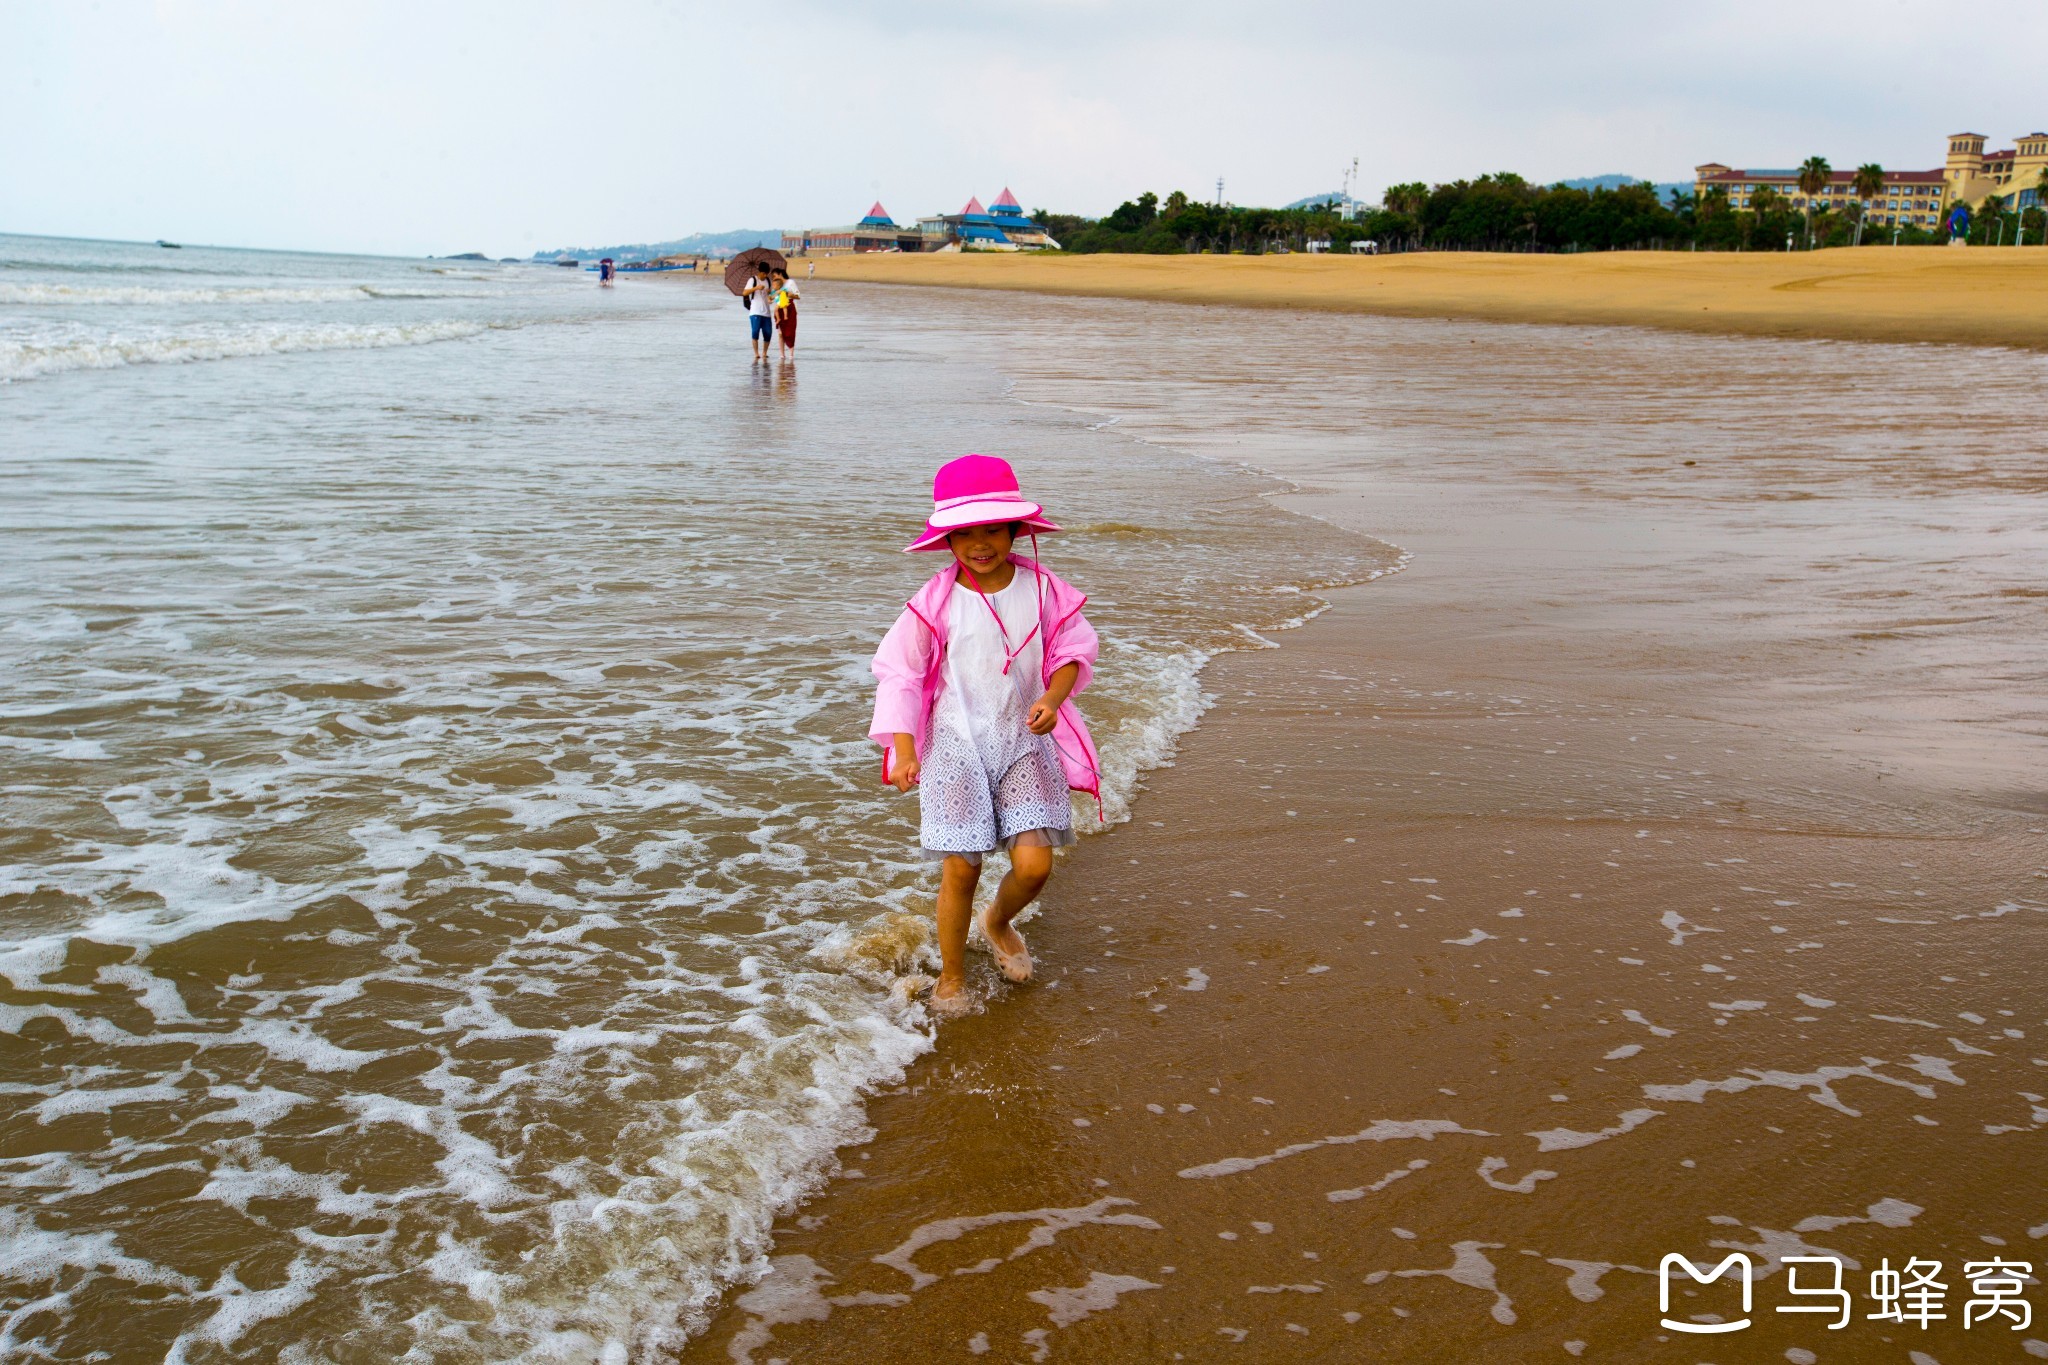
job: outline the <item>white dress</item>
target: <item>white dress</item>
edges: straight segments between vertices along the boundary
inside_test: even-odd
[[[962,582],[948,596],[947,646],[921,767],[921,846],[929,860],[957,854],[978,865],[985,852],[1020,845],[1056,846],[1074,843],[1068,788],[1052,737],[1031,734],[1026,723],[1030,706],[1042,693],[1043,638],[1039,632],[1037,585],[1033,572],[1019,565],[1008,587],[984,597]]]

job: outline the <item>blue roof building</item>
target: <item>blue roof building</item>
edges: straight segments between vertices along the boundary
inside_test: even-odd
[[[850,226],[786,230],[782,237],[782,253],[787,256],[821,253],[895,251],[919,251],[925,249],[925,238],[916,228],[906,229],[896,224],[881,204],[877,201],[858,223]]]
[[[971,198],[959,213],[919,221],[928,234],[944,236],[946,245],[965,250],[994,250],[1001,251],[1057,249],[1059,244],[1027,216],[1011,191],[1006,187],[993,205],[985,208],[977,197]]]

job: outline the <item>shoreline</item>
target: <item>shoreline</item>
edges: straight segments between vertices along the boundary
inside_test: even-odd
[[[874,1138],[842,1152],[842,1176],[778,1229],[768,1278],[730,1297],[681,1360],[863,1361],[891,1351],[991,1359],[1690,1360],[1684,1340],[1659,1331],[1653,1265],[1673,1251],[1706,1263],[1737,1246],[1758,1258],[1760,1304],[1782,1302],[1784,1256],[1835,1253],[1860,1266],[2031,1245],[2030,1215],[2006,1194],[2047,1176],[2013,1091],[2039,1087],[2039,1047],[2000,1027],[2037,1022],[2048,1003],[2031,968],[2048,937],[2025,715],[1971,741],[1974,696],[1956,695],[1934,731],[1901,685],[1956,648],[1899,632],[1937,614],[1924,574],[1947,574],[1961,505],[1930,467],[1912,489],[1873,491],[1938,526],[1932,540],[1869,521],[1865,481],[1811,501],[1756,500],[1788,482],[1773,463],[1699,473],[1581,457],[1561,471],[1498,467],[1489,429],[1464,448],[1433,429],[1414,439],[1418,463],[1256,418],[1335,374],[1262,375],[1242,398],[1133,396],[1192,368],[1185,352],[1121,377],[1123,414],[1149,443],[1235,458],[1300,486],[1275,502],[1411,550],[1405,573],[1323,594],[1333,605],[1273,648],[1222,654],[1203,673],[1216,702],[1123,824],[1062,867],[1028,933],[1042,971],[1032,987],[991,990],[987,1012],[947,1025],[903,1086],[869,1101]],[[1542,337],[1544,371],[1567,365],[1625,409],[1627,344]],[[1770,1362],[1831,1340],[1765,1311],[1753,1330],[1715,1345],[1728,1360]],[[1894,559],[1817,595],[1787,568],[1902,539]],[[1245,367],[1295,339],[1217,319],[1217,353]],[[1399,369],[1441,385],[1467,339],[1429,335]],[[1776,348],[1723,385],[1738,393],[1799,357]],[[1743,349],[1671,339],[1662,344],[1707,370]],[[1882,1326],[1859,1321],[1842,1347],[1877,1353]],[[1101,363],[1078,341],[1068,365],[1082,388]],[[1809,451],[1806,479],[1846,477]],[[1969,1344],[1936,1332],[1926,1349],[1945,1356]]]
[[[1643,327],[1703,334],[2048,349],[2048,248],[1861,247],[1797,253],[1610,252],[1564,256],[1434,252],[1365,257],[1295,254],[1280,256],[1039,256],[987,253],[879,254],[800,258],[797,270],[815,260],[818,281],[997,290],[1283,310],[1521,323]]]

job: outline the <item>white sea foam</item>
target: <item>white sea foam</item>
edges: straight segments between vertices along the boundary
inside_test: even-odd
[[[872,1258],[875,1262],[893,1268],[909,1278],[913,1292],[937,1282],[939,1277],[917,1265],[916,1256],[928,1246],[954,1241],[970,1233],[992,1227],[1018,1225],[1030,1228],[1028,1234],[1002,1257],[954,1273],[983,1273],[1002,1263],[1053,1245],[1060,1233],[1084,1226],[1107,1226],[1158,1230],[1160,1225],[1144,1215],[1114,1211],[1135,1205],[1132,1199],[1108,1196],[1083,1206],[997,1212],[936,1220],[917,1227],[900,1245]]]
[[[76,761],[104,760],[110,756],[101,741],[75,738],[65,739],[50,739],[0,734],[0,747],[37,756]]]
[[[1428,1167],[1430,1163],[1425,1159],[1416,1158],[1408,1162],[1406,1166],[1389,1171],[1377,1181],[1365,1186],[1347,1189],[1334,1190],[1326,1193],[1326,1199],[1331,1203],[1352,1202],[1363,1199],[1367,1194],[1379,1192],[1394,1183]]]
[[[1844,1080],[1862,1078],[1909,1090],[1922,1099],[1936,1099],[1936,1091],[1930,1086],[1886,1073],[1879,1069],[1892,1063],[1873,1057],[1856,1066],[1821,1066],[1806,1074],[1777,1069],[1748,1069],[1743,1073],[1716,1080],[1700,1078],[1684,1084],[1644,1085],[1645,1097],[1664,1102],[1702,1103],[1713,1093],[1735,1094],[1759,1087],[1812,1092],[1807,1098],[1849,1116],[1858,1118],[1861,1112],[1842,1100],[1835,1087]],[[1907,1068],[1956,1085],[1964,1084],[1944,1060],[1915,1054]]]
[[[289,287],[270,286],[169,288],[138,286],[86,286],[40,283],[0,283],[0,305],[139,305],[270,304],[348,302],[385,299],[489,298],[489,292],[410,288],[388,285]]]
[[[800,1254],[772,1258],[766,1275],[756,1285],[736,1298],[735,1306],[749,1315],[749,1321],[728,1343],[729,1358],[741,1365],[750,1365],[756,1351],[767,1345],[776,1326],[797,1322],[826,1320],[836,1308],[863,1306],[897,1306],[909,1302],[909,1295],[868,1293],[827,1297],[820,1287],[835,1282],[812,1258]],[[603,1358],[608,1365],[612,1355],[608,1349]],[[617,1356],[622,1363],[627,1357],[622,1349]]]
[[[106,1269],[141,1284],[180,1289],[195,1288],[187,1278],[164,1271],[147,1260],[125,1252],[112,1232],[76,1233],[44,1229],[27,1213],[0,1206],[0,1276],[15,1284],[59,1279],[65,1270]]]
[[[1498,1178],[1498,1174],[1510,1165],[1506,1158],[1488,1157],[1483,1160],[1477,1171],[1481,1180],[1490,1187],[1501,1191],[1532,1195],[1540,1182],[1557,1178],[1558,1172],[1542,1169],[1532,1169],[1518,1181],[1506,1181]]]
[[[1595,1302],[1604,1296],[1605,1292],[1599,1281],[1607,1274],[1619,1270],[1645,1275],[1652,1275],[1656,1272],[1631,1265],[1557,1257],[1544,1257],[1546,1263],[1568,1270],[1567,1290],[1579,1302]]]
[[[1046,1307],[1054,1328],[1064,1329],[1089,1316],[1114,1308],[1120,1296],[1134,1292],[1162,1288],[1160,1284],[1134,1276],[1109,1274],[1094,1270],[1085,1283],[1075,1287],[1054,1287],[1028,1292],[1025,1297]]]
[[[1121,670],[1124,690],[1140,702],[1135,712],[1113,730],[1096,735],[1101,764],[1102,810],[1098,813],[1091,802],[1077,802],[1082,830],[1099,829],[1127,820],[1144,772],[1170,763],[1181,737],[1193,729],[1214,700],[1200,689],[1200,672],[1210,656],[1198,651],[1147,650],[1113,642],[1106,647],[1103,668]]]
[[[1868,1205],[1863,1216],[1842,1216],[1820,1215],[1809,1217],[1794,1225],[1793,1231],[1798,1233],[1831,1231],[1842,1226],[1861,1224],[1872,1224],[1894,1229],[1909,1227],[1918,1216],[1926,1210],[1922,1207],[1900,1199],[1888,1197]]]
[[[492,328],[486,323],[444,320],[404,324],[355,324],[325,323],[199,327],[131,336],[109,333],[93,337],[53,337],[45,340],[0,338],[0,382],[12,382],[58,373],[146,364],[174,364],[301,352],[412,346],[476,336]]]
[[[1629,1133],[1663,1111],[1644,1108],[1625,1111],[1615,1125],[1592,1132],[1583,1132],[1566,1128],[1532,1132],[1526,1135],[1537,1138],[1540,1152],[1576,1149]]]
[[[1492,1295],[1491,1316],[1502,1325],[1511,1327],[1517,1320],[1512,1299],[1498,1287],[1495,1266],[1484,1253],[1488,1250],[1499,1249],[1503,1244],[1468,1240],[1452,1244],[1453,1260],[1449,1267],[1401,1269],[1390,1273],[1404,1278],[1441,1277]]]
[[[1364,1130],[1290,1145],[1256,1157],[1232,1157],[1184,1169],[1177,1173],[1183,1178],[1198,1179],[1240,1174],[1294,1156],[1327,1146],[1412,1139],[1430,1141],[1441,1135],[1497,1136],[1487,1131],[1470,1129],[1450,1120],[1378,1120]]]
[[[1676,1031],[1656,1024],[1636,1009],[1626,1009],[1622,1011],[1623,1017],[1646,1028],[1654,1037],[1673,1037]]]
[[[911,1279],[910,1293],[865,1292],[828,1297],[822,1289],[835,1281],[812,1258],[799,1254],[772,1258],[758,1283],[733,1301],[749,1318],[728,1344],[728,1356],[739,1365],[747,1365],[770,1340],[776,1325],[828,1319],[835,1309],[872,1306],[894,1307],[910,1303],[912,1294],[938,1282],[940,1277],[919,1267],[915,1259],[920,1250],[992,1227],[1023,1225],[1031,1230],[1007,1254],[953,1270],[953,1275],[986,1273],[1000,1265],[1053,1245],[1059,1234],[1085,1225],[1158,1230],[1160,1224],[1141,1215],[1111,1212],[1134,1201],[1107,1196],[1086,1206],[1002,1212],[938,1220],[915,1229],[903,1244],[872,1259],[901,1272]],[[1056,1327],[1064,1327],[1092,1313],[1112,1307],[1120,1293],[1161,1287],[1155,1283],[1095,1272],[1088,1284],[1072,1289],[1055,1288],[1027,1295],[1049,1307]]]

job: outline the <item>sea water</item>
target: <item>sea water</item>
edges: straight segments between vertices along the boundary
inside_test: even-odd
[[[685,1339],[724,1288],[760,1274],[773,1221],[835,1173],[834,1149],[866,1135],[862,1099],[933,1045],[915,986],[932,959],[913,803],[884,788],[867,730],[872,647],[935,562],[897,553],[920,528],[935,466],[970,449],[1005,455],[1065,533],[1038,548],[1082,590],[1106,643],[1097,684],[1081,699],[1104,751],[1104,805],[1076,804],[1083,830],[1125,818],[1142,780],[1202,713],[1201,663],[1313,611],[1312,589],[1389,569],[1392,551],[1273,510],[1274,481],[1164,451],[1011,391],[1006,356],[1057,351],[1070,320],[948,308],[942,295],[816,284],[804,298],[798,362],[751,364],[741,307],[712,279],[595,279],[539,265],[333,257],[0,237],[0,1139],[0,1356],[176,1358],[640,1360]]]

